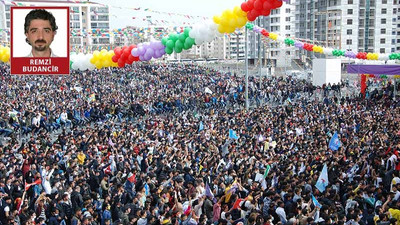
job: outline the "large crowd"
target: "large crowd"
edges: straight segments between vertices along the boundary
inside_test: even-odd
[[[393,86],[389,82],[381,89],[372,91],[365,99],[362,95],[350,95],[343,92],[344,84],[315,87],[310,82],[283,78],[250,79],[249,96],[252,108],[245,111],[244,77],[233,74],[227,74],[195,64],[138,64],[130,67],[89,71],[73,71],[70,76],[9,76],[9,66],[1,65],[0,100],[0,224],[92,225],[121,224],[154,225],[161,224],[182,225],[211,224],[234,225],[326,225],[391,225],[400,224],[400,141],[400,102],[393,99]],[[327,188],[321,192],[315,185],[325,164],[328,170]],[[329,142],[336,131],[342,146],[337,150],[329,149]]]

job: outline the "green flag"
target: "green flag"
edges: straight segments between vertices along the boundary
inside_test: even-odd
[[[263,176],[264,179],[267,177],[271,167],[270,167],[269,163],[266,168],[265,172]]]

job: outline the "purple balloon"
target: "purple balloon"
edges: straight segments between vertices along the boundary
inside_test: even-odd
[[[158,42],[156,41],[151,41],[150,44],[150,46],[152,49],[156,49],[158,45]]]
[[[139,56],[139,53],[137,48],[133,48],[131,52],[132,56],[137,57]]]
[[[152,57],[151,55],[145,55],[144,58],[145,61],[149,61]]]
[[[294,46],[298,48],[303,48],[304,47],[304,43],[303,43],[299,41],[295,41],[295,42]]]
[[[159,51],[162,57],[166,52],[165,51],[165,48],[160,49]]]
[[[151,57],[153,57],[154,53],[154,50],[152,48],[148,48],[146,51],[145,55],[147,55]]]
[[[140,55],[144,55],[144,54],[146,51],[145,47],[143,46],[142,46],[138,48],[138,54]]]
[[[344,56],[350,58],[356,58],[356,54],[354,52],[350,51],[346,51]]]
[[[157,48],[155,49],[162,50],[160,49],[165,49],[165,47],[160,40],[158,43],[157,41]]]
[[[144,56],[142,55],[140,55],[139,58],[140,61],[145,61],[144,58]]]

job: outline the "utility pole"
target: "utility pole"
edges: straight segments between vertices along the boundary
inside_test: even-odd
[[[245,31],[245,93],[246,109],[248,112],[249,108],[249,103],[248,94],[249,90],[248,89],[249,87],[248,82],[249,78],[248,63],[248,29],[246,26]]]
[[[261,91],[262,81],[262,65],[261,48],[261,35],[260,33],[256,34],[258,35],[258,60],[259,68],[258,72],[260,81],[259,85],[259,89],[261,89],[258,91]],[[257,18],[258,22],[258,26],[261,27],[261,17],[259,17]]]

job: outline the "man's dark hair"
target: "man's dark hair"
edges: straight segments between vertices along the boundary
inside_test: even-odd
[[[25,33],[28,33],[28,31],[30,24],[32,20],[37,19],[47,20],[50,22],[51,28],[53,32],[57,30],[58,28],[58,26],[56,24],[55,18],[52,13],[49,12],[44,9],[35,9],[31,11],[26,15],[25,20],[24,27]]]

